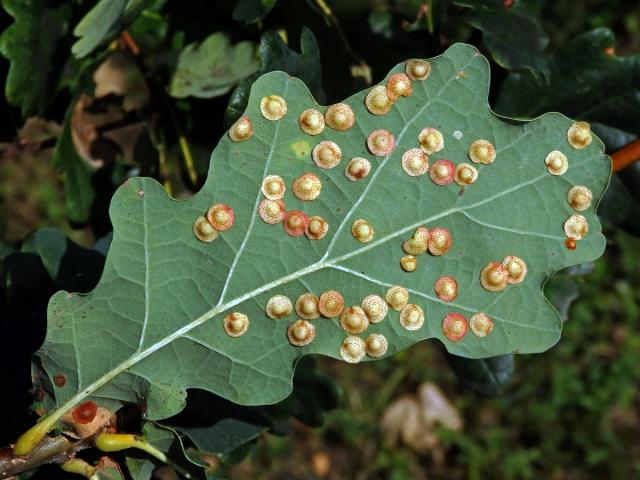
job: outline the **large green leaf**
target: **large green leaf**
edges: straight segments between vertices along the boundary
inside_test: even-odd
[[[68,20],[71,10],[66,6],[55,8],[49,8],[45,0],[3,0],[2,6],[16,21],[5,30],[0,38],[0,53],[11,62],[5,85],[6,98],[10,104],[21,108],[23,117],[43,110],[49,98],[48,88],[51,84],[50,74],[54,66],[53,59],[59,38],[65,34],[68,28]]]
[[[170,88],[170,94],[175,97],[182,98],[189,96],[208,98],[219,96],[225,94],[239,82],[253,73],[259,68],[255,46],[252,42],[244,41],[232,46],[229,38],[225,33],[217,32],[206,38],[201,44],[193,43],[184,48],[180,54],[177,66],[172,78]]]
[[[302,133],[297,122],[301,111],[318,106],[303,83],[279,71],[264,75],[253,85],[246,113],[253,123],[254,135],[244,142],[233,142],[225,135],[213,153],[208,179],[201,191],[186,201],[174,201],[153,179],[137,178],[127,181],[113,197],[110,214],[115,230],[101,282],[86,296],[59,292],[50,300],[48,335],[39,355],[48,375],[64,374],[69,381],[56,391],[59,409],[40,425],[50,425],[63,412],[88,397],[112,408],[145,397],[150,420],[168,417],[182,409],[187,388],[203,388],[240,404],[266,404],[282,400],[291,390],[294,365],[302,356],[317,353],[341,359],[340,346],[346,336],[337,319],[315,319],[316,338],[303,348],[290,345],[286,332],[296,315],[277,321],[267,318],[264,305],[273,294],[284,294],[294,299],[302,293],[339,289],[348,305],[356,305],[368,294],[383,294],[394,283],[410,288],[412,302],[424,308],[426,320],[421,328],[410,332],[400,325],[397,312],[391,310],[384,321],[371,325],[362,337],[374,332],[387,336],[388,356],[426,338],[439,339],[451,353],[478,359],[514,352],[541,352],[559,341],[562,320],[540,290],[547,277],[563,267],[592,260],[602,253],[605,243],[594,209],[609,179],[610,164],[597,137],[586,149],[574,150],[567,144],[567,131],[572,121],[554,112],[527,123],[510,123],[490,112],[487,103],[489,72],[487,61],[471,46],[456,44],[431,62],[432,72],[427,80],[413,82],[413,96],[399,99],[388,114],[376,117],[366,111],[363,91],[345,100],[355,112],[356,124],[346,132],[327,129],[315,138]],[[288,183],[308,170],[316,173],[324,184],[319,199],[305,204],[286,191],[286,207],[325,217],[330,227],[325,239],[316,241],[286,235],[281,226],[263,223],[257,213],[262,179],[269,174],[280,174]],[[495,144],[498,156],[492,165],[479,165],[479,181],[463,190],[455,184],[437,186],[427,176],[409,177],[401,169],[400,158],[407,149],[417,147],[420,130],[436,126],[444,135],[444,150],[431,158],[449,158],[458,163],[466,161],[470,143],[481,137]],[[419,256],[419,268],[411,274],[400,269],[401,245],[420,225],[447,227],[453,235],[453,247],[445,256]],[[526,260],[529,272],[524,282],[494,294],[482,288],[478,277],[485,264],[515,254]],[[572,185],[585,185],[593,191],[594,204],[583,213],[591,228],[575,250],[566,249],[562,223],[573,213],[565,197]],[[216,202],[228,203],[235,211],[235,225],[212,243],[199,242],[191,232],[194,220]],[[469,316],[482,310],[494,319],[494,331],[482,339],[469,333],[459,342],[448,341],[442,330],[443,316],[454,311]],[[335,140],[343,150],[343,164],[331,170],[319,170],[311,160],[311,148],[322,140]],[[397,147],[389,156],[375,158],[366,150],[367,135],[382,127],[394,133]],[[281,95],[288,104],[288,114],[277,122],[261,117],[259,101],[267,95]],[[455,301],[445,303],[434,295],[434,281],[443,274],[456,276],[461,294]],[[346,159],[361,155],[371,160],[372,172],[359,182],[351,182],[343,175]],[[246,334],[233,339],[223,331],[223,317],[234,310],[251,318]],[[563,176],[553,176],[546,169],[545,158],[552,149],[566,152],[570,166]],[[367,219],[375,228],[375,238],[365,245],[352,238],[351,227],[355,219]],[[401,63],[389,75],[405,69]]]
[[[546,73],[545,59],[542,54],[548,43],[548,37],[535,17],[529,9],[525,1],[503,2],[503,0],[454,0],[455,4],[470,8],[473,12],[468,22],[483,33],[483,40],[497,64],[509,70],[524,70],[538,78],[540,73]]]
[[[237,21],[240,21],[249,24],[257,22],[261,20],[274,8],[277,3],[277,0],[238,0],[232,14],[232,18]]]
[[[615,36],[609,29],[599,28],[579,36],[554,53],[549,60],[549,82],[543,81],[526,72],[510,74],[501,87],[496,108],[499,113],[510,116],[530,118],[550,110],[555,110],[582,120],[597,122],[629,132],[640,133],[640,55],[620,57],[612,53],[615,43]]]

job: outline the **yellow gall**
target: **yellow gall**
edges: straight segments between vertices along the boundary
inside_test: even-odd
[[[592,141],[592,136],[589,123],[585,122],[574,122],[570,127],[567,132],[567,136],[568,142],[573,149],[582,149],[590,145]]]
[[[556,150],[549,153],[545,159],[545,163],[549,172],[553,175],[562,175],[567,171],[568,167],[568,160],[565,154],[561,152]]]
[[[568,191],[567,196],[567,200],[570,206],[575,210],[579,211],[583,211],[589,208],[593,199],[593,195],[590,189],[584,186],[574,186]]]
[[[287,104],[285,100],[281,97],[277,95],[270,95],[262,98],[260,105],[260,109],[263,116],[269,120],[275,121],[280,119],[286,115],[287,111]]]
[[[302,346],[307,345],[312,342],[315,337],[315,326],[305,320],[299,320],[287,327],[287,335],[290,343],[295,346]]]
[[[420,329],[423,326],[425,318],[423,310],[421,307],[415,304],[406,304],[402,309],[400,313],[400,323],[406,330],[413,331]]]
[[[575,214],[577,215],[573,215],[566,220],[564,224],[564,231],[567,237],[574,240],[580,240],[586,236],[588,232],[589,225],[587,219],[582,215]]]
[[[308,216],[303,212],[299,210],[293,210],[285,213],[283,220],[283,226],[286,233],[291,236],[296,237],[303,235],[305,232],[309,222]]]
[[[526,263],[523,259],[517,256],[510,255],[504,258],[502,263],[508,275],[508,284],[518,284],[523,282],[526,276],[528,271]]]
[[[249,117],[243,116],[235,122],[231,127],[228,132],[228,134],[232,141],[237,142],[243,141],[249,139],[253,134],[253,127]]]
[[[374,230],[371,224],[367,221],[363,219],[359,219],[353,222],[351,231],[354,238],[362,243],[368,243],[373,239],[374,235]]]
[[[415,59],[411,59],[406,62],[405,69],[407,75],[413,80],[421,81],[427,79],[431,71],[431,66],[429,62],[423,60]]]
[[[343,341],[340,348],[340,354],[343,360],[349,363],[358,363],[364,358],[366,351],[366,346],[364,341],[360,338],[356,336],[347,336]]]
[[[219,236],[219,232],[214,228],[204,216],[198,216],[193,225],[193,233],[197,239],[203,242],[209,243],[214,241]]]
[[[425,253],[428,248],[430,232],[426,227],[419,227],[415,232],[412,238],[402,243],[402,247],[405,253],[416,256]]]
[[[370,322],[374,324],[381,322],[386,316],[388,312],[388,306],[385,300],[378,295],[368,295],[361,301],[361,307]]]
[[[355,121],[355,116],[353,111],[350,106],[344,103],[340,103],[329,106],[325,113],[325,119],[326,125],[335,130],[343,131],[351,128]]]
[[[443,159],[435,161],[429,172],[431,180],[438,185],[444,186],[450,184],[454,180],[455,172],[455,167],[453,163],[448,160]]]
[[[307,226],[305,231],[305,235],[311,240],[318,240],[323,239],[327,232],[328,232],[329,226],[325,219],[319,216],[313,216],[309,218],[309,222]]]
[[[468,326],[466,318],[462,315],[458,313],[449,313],[443,318],[442,328],[444,335],[450,340],[456,342],[462,340],[466,334]]]
[[[373,333],[368,336],[365,341],[365,347],[367,355],[374,358],[378,358],[384,356],[387,351],[388,347],[388,342],[385,336],[381,334]]]
[[[345,175],[348,179],[352,181],[356,181],[361,179],[367,176],[370,172],[371,168],[371,164],[367,159],[360,157],[352,158],[345,169]]]
[[[402,167],[405,173],[410,176],[420,176],[425,174],[429,168],[429,160],[426,154],[420,148],[413,148],[408,150],[402,155],[401,162]]]
[[[351,334],[357,334],[366,330],[370,324],[367,316],[361,307],[357,306],[345,308],[340,316],[340,324],[343,330]]]
[[[299,124],[302,131],[307,134],[315,136],[323,132],[325,128],[325,122],[323,114],[317,110],[313,109],[307,109],[300,114],[299,120]]]
[[[284,180],[280,176],[276,175],[269,175],[263,179],[261,190],[263,194],[267,199],[272,200],[278,200],[283,198],[286,190],[286,186]]]
[[[387,82],[386,88],[391,99],[394,101],[400,96],[407,97],[412,95],[412,87],[411,80],[406,74],[400,73],[391,76]]]
[[[322,293],[319,299],[318,308],[323,317],[332,318],[339,316],[344,310],[344,300],[342,295],[338,292],[333,290],[329,290]]]
[[[322,169],[330,169],[339,164],[342,156],[341,150],[335,142],[329,141],[322,141],[313,148],[312,155],[315,164]]]
[[[400,259],[400,264],[402,269],[407,272],[414,272],[417,268],[417,259],[415,256],[411,255],[406,255]]]
[[[486,314],[482,313],[476,313],[470,318],[469,322],[469,326],[471,330],[474,335],[481,338],[486,336],[492,331],[493,327],[493,322]]]
[[[443,227],[437,227],[430,230],[429,235],[429,240],[428,249],[431,254],[435,256],[440,256],[446,254],[450,249],[452,245],[452,238],[450,233],[448,229]]]
[[[466,163],[462,163],[456,166],[454,179],[457,184],[461,186],[466,186],[475,183],[478,177],[478,173],[477,169],[473,166]]]
[[[299,200],[308,201],[315,200],[320,195],[322,186],[320,179],[315,173],[306,173],[297,178],[293,181],[292,188],[294,194]]]
[[[418,137],[418,141],[423,152],[424,152],[428,155],[430,155],[440,151],[444,148],[444,141],[443,136],[441,132],[434,128],[425,128],[419,133]]]
[[[435,283],[434,289],[437,296],[440,300],[447,302],[452,301],[457,298],[458,294],[458,285],[456,280],[451,276],[441,276]]]
[[[276,224],[282,222],[285,216],[285,203],[281,200],[275,200],[263,199],[260,203],[258,207],[258,212],[260,217],[265,223],[272,224]]]
[[[401,311],[407,304],[409,300],[409,292],[406,288],[399,286],[391,286],[385,295],[385,299],[389,306],[396,311]]]
[[[219,203],[210,207],[207,213],[207,219],[214,228],[219,231],[225,231],[231,228],[235,222],[235,217],[233,209],[228,204]]]
[[[367,145],[370,152],[374,155],[380,157],[385,157],[391,154],[391,153],[395,147],[395,139],[393,134],[386,130],[380,129],[374,131],[368,136]]]
[[[468,155],[472,162],[476,163],[485,164],[489,164],[493,163],[496,157],[496,151],[494,146],[488,141],[483,139],[475,140],[469,147]]]
[[[249,324],[249,318],[245,314],[237,312],[233,312],[223,318],[223,326],[225,331],[229,336],[234,337],[238,337],[244,334],[248,330]]]
[[[381,85],[378,85],[370,90],[365,98],[365,105],[369,112],[375,115],[382,115],[388,112],[392,106],[393,102],[386,87]]]
[[[491,262],[482,269],[480,276],[481,285],[487,290],[492,292],[496,292],[504,290],[508,284],[509,275],[502,263],[496,262]]]
[[[276,319],[282,318],[288,316],[293,310],[293,306],[291,300],[287,297],[283,295],[275,295],[268,300],[265,309],[266,313],[269,318]]]
[[[307,293],[299,296],[295,303],[295,310],[298,315],[305,320],[309,320],[317,318],[320,316],[318,305],[319,300],[317,296],[311,293]]]

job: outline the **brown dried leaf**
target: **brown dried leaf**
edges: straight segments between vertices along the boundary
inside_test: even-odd
[[[101,98],[111,94],[124,97],[122,107],[127,112],[140,108],[149,102],[149,91],[143,77],[134,62],[127,56],[121,52],[114,52],[100,65],[94,73],[95,91],[94,93],[96,98]]]
[[[62,421],[70,426],[74,429],[70,431],[65,431],[66,434],[74,438],[81,439],[86,438],[91,436],[99,431],[115,425],[116,417],[112,412],[107,409],[99,406],[95,417],[89,424],[83,424],[75,422],[70,411],[68,412],[62,417]]]

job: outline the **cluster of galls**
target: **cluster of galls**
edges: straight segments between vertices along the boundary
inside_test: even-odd
[[[480,275],[480,281],[482,286],[487,290],[493,292],[498,292],[503,290],[510,284],[519,284],[523,282],[527,274],[527,266],[525,261],[521,257],[511,255],[506,257],[500,262],[491,262],[484,267]]]
[[[209,243],[214,241],[219,235],[219,233],[229,229],[235,224],[235,217],[233,209],[229,205],[222,203],[217,203],[210,207],[205,216],[198,216],[193,225],[193,232],[198,240]]]
[[[447,253],[450,249],[452,245],[452,237],[448,229],[443,227],[435,227],[430,230],[424,227],[418,227],[411,238],[403,242],[402,249],[407,255],[401,258],[400,263],[402,269],[408,272],[414,272],[417,268],[418,262],[416,257],[427,252],[435,256],[441,256]]]

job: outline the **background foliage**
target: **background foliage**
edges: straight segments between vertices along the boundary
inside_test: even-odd
[[[640,9],[635,1],[456,0],[452,2],[407,0],[345,1],[244,0],[212,2],[206,10],[198,1],[128,0],[82,1],[4,0],[0,44],[5,95],[2,104],[0,183],[2,234],[2,340],[0,381],[9,404],[1,418],[0,440],[5,445],[36,420],[38,392],[31,391],[30,356],[44,338],[46,303],[55,290],[90,291],[97,281],[111,236],[107,210],[113,190],[131,175],[153,176],[178,198],[189,196],[203,184],[211,151],[227,127],[244,108],[251,83],[262,73],[279,69],[304,80],[319,102],[335,102],[381,79],[394,64],[407,58],[436,56],[456,40],[474,44],[492,60],[491,104],[499,114],[528,118],[552,109],[591,122],[611,153],[635,140],[640,132]],[[638,186],[639,162],[616,174],[599,211],[610,238],[606,255],[593,265],[568,270],[547,283],[547,295],[567,319],[562,342],[545,355],[506,357],[473,363],[443,355],[434,345],[420,344],[388,361],[349,368],[327,359],[299,366],[293,395],[278,405],[244,408],[202,392],[190,392],[189,407],[173,421],[192,457],[211,463],[210,475],[235,478],[559,478],[632,478],[640,474],[640,400],[638,396],[640,261]],[[121,424],[144,431],[178,459],[184,456],[174,434],[141,421],[134,407],[121,415]],[[155,464],[136,453],[123,460],[134,478],[149,478]],[[392,419],[391,407],[409,416],[421,411],[419,432],[407,432]],[[60,471],[50,466],[39,471],[38,478],[63,478]],[[440,393],[418,388],[426,383],[438,385]]]

